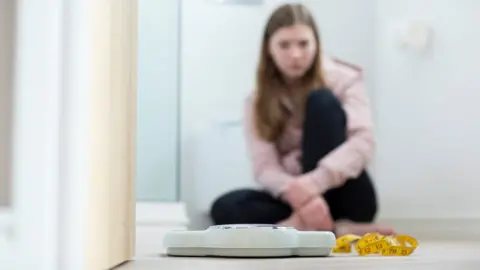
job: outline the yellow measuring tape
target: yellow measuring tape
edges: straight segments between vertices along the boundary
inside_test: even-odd
[[[384,256],[408,256],[412,254],[419,244],[416,239],[408,235],[390,236],[386,236],[376,233],[370,233],[372,234],[367,234],[362,237],[352,234],[339,237],[336,241],[336,246],[332,251],[335,253],[352,253],[352,246],[359,255],[362,256],[377,254]]]

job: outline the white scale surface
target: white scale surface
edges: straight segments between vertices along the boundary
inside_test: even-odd
[[[167,234],[164,239],[164,245],[166,248],[166,254],[170,256],[207,256],[230,257],[279,257],[302,256],[329,256],[336,243],[336,237],[332,232],[324,231],[299,231],[290,227],[283,227],[272,225],[267,225],[244,224],[240,225],[230,225],[210,226],[207,230],[201,231],[172,231]]]

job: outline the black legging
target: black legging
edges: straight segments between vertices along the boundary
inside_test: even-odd
[[[330,152],[345,141],[347,132],[346,127],[347,118],[340,102],[329,89],[320,89],[311,93],[307,100],[302,142],[302,158],[301,163],[304,173],[315,169],[319,161]],[[216,199],[212,206],[210,216],[215,224],[275,224],[289,217],[292,212],[290,206],[266,192],[250,189],[239,189],[227,193]],[[328,204],[333,220],[345,219],[356,222],[373,222],[377,209],[377,200],[375,190],[367,171],[363,171],[357,179],[348,180],[343,186],[329,190],[323,195]]]

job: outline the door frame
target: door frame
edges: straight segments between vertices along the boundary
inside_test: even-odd
[[[64,171],[62,185],[62,208],[60,212],[62,229],[60,240],[61,251],[59,269],[87,269],[113,267],[110,262],[121,263],[119,257],[129,260],[133,258],[135,242],[135,202],[134,191],[136,104],[136,39],[131,39],[128,44],[122,44],[125,40],[125,31],[132,35],[136,36],[137,0],[98,0],[94,1],[72,0],[64,8],[65,33],[64,62],[65,75],[63,106],[65,118],[63,124],[64,134],[63,153]],[[128,174],[131,190],[123,197],[127,205],[115,205],[129,212],[127,220],[121,225],[129,230],[127,246],[116,246],[119,234],[112,235],[110,231],[120,232],[119,223],[107,229],[99,218],[107,214],[112,221],[113,201],[120,200],[121,196],[110,194],[108,184],[98,184],[100,180],[115,177],[124,177],[124,173]],[[125,141],[128,145],[127,149],[114,153],[115,161],[111,161],[113,148],[103,144],[111,143],[108,136],[113,136],[111,140],[116,145]],[[128,104],[119,104],[118,98],[109,95],[122,95],[117,92],[111,93],[113,88],[128,92]],[[110,119],[96,116],[108,113],[103,110],[103,105],[107,106],[124,116],[110,114]],[[128,167],[127,172],[112,175],[112,168],[119,163]],[[119,129],[118,124],[126,121],[131,128],[127,130],[120,128],[123,133],[111,134]],[[108,152],[95,153],[98,147]],[[131,90],[126,90],[124,84],[130,84]],[[118,155],[123,155],[126,159],[118,160]],[[104,199],[110,202],[98,201]],[[96,159],[99,154],[102,158]],[[118,121],[124,117],[124,121]]]
[[[84,91],[95,86],[91,70],[95,60],[92,56],[95,50],[94,41],[97,21],[92,20],[96,5],[113,5],[113,1],[101,0],[94,1],[76,0],[65,1],[53,0],[46,2],[30,0],[17,0],[16,56],[14,85],[13,150],[13,188],[10,242],[14,256],[10,269],[69,270],[84,270],[89,265],[87,259],[87,248],[91,243],[86,241],[93,232],[86,230],[90,219],[88,205],[88,200],[92,190],[87,180],[92,179],[89,161],[94,153],[88,136],[92,133],[93,121],[91,103],[93,96],[92,91]],[[134,214],[129,225],[131,234],[134,234]],[[111,18],[101,22],[110,23],[116,19],[110,14]],[[137,0],[125,1],[134,7]],[[136,14],[136,9],[132,9],[131,15]],[[130,207],[134,210],[134,200]],[[129,19],[136,20],[136,16]]]

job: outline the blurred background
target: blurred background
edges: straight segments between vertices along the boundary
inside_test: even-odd
[[[271,11],[282,2],[303,2],[312,10],[318,23],[325,53],[362,67],[366,73],[368,92],[373,103],[377,144],[376,154],[370,169],[377,187],[380,201],[379,220],[399,226],[410,232],[437,233],[448,231],[463,232],[480,224],[480,184],[478,170],[480,162],[480,123],[475,117],[480,114],[478,103],[480,96],[480,27],[480,0],[312,0],[298,1],[266,0],[186,0],[178,1],[156,0],[138,0],[138,83],[136,144],[136,226],[138,254],[157,252],[161,247],[160,236],[167,230],[180,228],[203,229],[210,224],[207,214],[212,201],[223,192],[234,188],[254,186],[242,132],[242,107],[245,97],[253,90],[255,69],[260,45],[260,37],[267,18]],[[0,229],[2,224],[2,213],[11,203],[10,155],[13,84],[15,11],[14,1],[0,0],[0,207]]]
[[[371,170],[379,191],[381,212],[379,219],[480,219],[478,192],[480,188],[478,176],[480,124],[473,119],[480,111],[476,105],[479,98],[480,77],[476,74],[480,67],[480,30],[475,26],[480,22],[476,11],[480,10],[480,3],[473,0],[461,0],[453,2],[448,0],[335,0],[302,1],[314,12],[320,28],[322,41],[326,53],[361,66],[365,69],[369,94],[373,102],[378,146]],[[139,3],[139,85],[137,201],[142,202],[186,202],[192,227],[204,227],[208,222],[205,215],[213,199],[228,189],[253,185],[241,130],[242,121],[241,108],[245,97],[252,89],[262,27],[272,8],[285,1],[224,1],[167,1],[143,0]],[[419,25],[426,26],[431,30],[430,42],[425,47],[403,46],[405,30]]]

